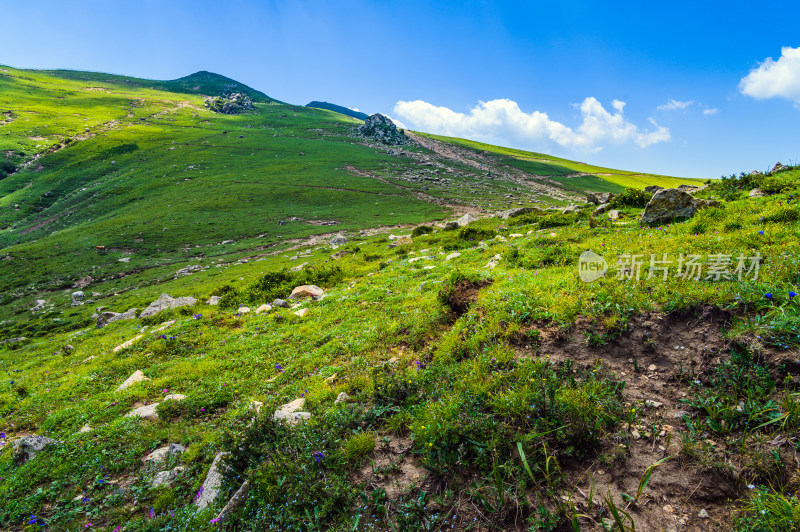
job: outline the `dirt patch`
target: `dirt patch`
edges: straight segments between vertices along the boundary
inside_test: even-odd
[[[457,318],[467,312],[472,304],[477,298],[480,289],[490,284],[489,280],[474,282],[467,279],[460,279],[448,290],[444,290],[441,295],[447,305]]]
[[[378,439],[378,444],[372,458],[355,473],[352,480],[354,484],[363,484],[372,490],[380,489],[384,490],[390,502],[396,501],[411,490],[420,488],[426,480],[427,472],[419,463],[416,457],[410,452],[413,445],[411,440],[393,435],[388,435]]]
[[[716,366],[728,357],[730,342],[723,337],[722,330],[730,321],[731,315],[714,307],[703,307],[692,312],[665,314],[650,313],[631,319],[624,331],[615,335],[603,345],[597,345],[598,325],[582,317],[568,330],[543,324],[536,328],[540,331],[539,345],[525,345],[521,335],[515,348],[520,357],[546,358],[554,362],[570,361],[577,366],[613,375],[626,382],[623,394],[629,408],[635,408],[639,415],[636,425],[622,425],[617,433],[606,435],[607,445],[594,459],[585,461],[560,459],[567,489],[563,496],[570,499],[580,515],[581,530],[603,530],[603,522],[609,515],[602,497],[610,495],[616,505],[631,514],[637,531],[730,530],[732,514],[737,500],[746,496],[746,482],[741,468],[731,462],[733,454],[724,441],[715,441],[707,434],[701,444],[712,463],[693,459],[691,446],[684,444],[683,433],[687,429],[686,420],[696,416],[681,400],[688,396],[691,381],[707,382]],[[636,503],[625,502],[622,494],[634,496],[647,469],[665,458],[653,471],[650,481]],[[762,442],[793,464],[786,441]]]

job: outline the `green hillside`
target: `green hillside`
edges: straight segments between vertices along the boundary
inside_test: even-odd
[[[307,107],[311,107],[330,110],[339,113],[361,120],[365,120],[369,117],[367,114],[334,104],[326,102],[317,101],[313,101],[305,105]]]
[[[225,90],[234,81],[208,72],[164,82],[71,71],[32,71],[0,67],[0,496],[0,529],[130,532],[185,530],[405,531],[598,530],[794,530],[800,525],[796,455],[800,427],[799,166],[723,179],[694,193],[704,207],[685,221],[650,227],[639,222],[648,194],[627,190],[652,184],[673,187],[698,181],[603,168],[541,154],[407,131],[409,145],[385,145],[358,133],[359,120],[329,110],[289,105],[241,85],[255,100],[254,110],[236,116],[212,113],[203,100]],[[607,273],[591,282],[580,281],[581,255],[589,249],[606,261]],[[588,191],[618,192],[611,212],[596,216],[584,197]],[[162,295],[196,298],[194,303],[135,318]],[[33,434],[55,440],[29,460],[14,449]],[[275,418],[276,412],[294,401],[302,415],[296,426]],[[290,299],[293,289],[310,284],[325,291],[319,299]],[[134,316],[97,328],[97,314],[131,310]],[[467,213],[478,219],[455,228],[444,223]],[[140,407],[151,407],[156,416],[125,416]],[[115,391],[138,370],[145,379]],[[167,446],[163,463],[144,459]],[[502,212],[520,206],[537,208],[516,216]]]

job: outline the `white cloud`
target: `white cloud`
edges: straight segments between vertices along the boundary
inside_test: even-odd
[[[672,99],[666,104],[664,104],[657,107],[657,110],[661,111],[674,110],[684,110],[690,106],[695,103],[694,100],[686,101],[679,101]]]
[[[588,97],[578,106],[582,116],[582,123],[575,129],[550,119],[546,113],[538,111],[527,113],[521,110],[517,103],[508,99],[497,99],[480,103],[466,114],[419,100],[413,101],[398,101],[393,112],[414,125],[416,129],[431,133],[489,141],[510,141],[519,145],[553,142],[563,147],[589,151],[598,151],[608,144],[621,144],[633,142],[642,147],[670,140],[669,130],[656,124],[654,120],[649,119],[654,129],[647,131],[641,130],[622,115],[626,103],[615,99],[611,105],[615,112],[608,112],[595,97]]]
[[[718,113],[720,109],[716,108],[707,108],[703,110],[703,114],[706,115],[713,115]]]
[[[769,57],[740,81],[739,90],[744,94],[759,99],[779,97],[794,101],[800,105],[800,48],[782,47],[780,56],[777,61]]]

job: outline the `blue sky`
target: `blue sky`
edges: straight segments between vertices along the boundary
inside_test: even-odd
[[[0,63],[21,68],[65,68],[101,71],[157,79],[172,79],[203,69],[230,76],[281,100],[300,105],[322,99],[371,113],[384,112],[411,128],[472,138],[619,168],[703,178],[768,167],[779,161],[800,163],[800,60],[799,3],[783,1],[669,2],[548,1],[544,2],[411,2],[340,0],[335,2],[193,1],[36,1],[0,0]]]

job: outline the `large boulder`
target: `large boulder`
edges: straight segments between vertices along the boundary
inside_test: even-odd
[[[300,411],[305,404],[305,398],[299,398],[281,406],[273,415],[273,419],[286,422],[291,425],[296,425],[303,421],[310,419],[311,413]]]
[[[402,131],[398,130],[397,126],[387,117],[381,114],[374,114],[368,117],[363,125],[357,127],[357,131],[364,137],[390,145],[408,145],[413,143]]]
[[[503,212],[499,215],[503,219],[507,219],[537,211],[541,210],[535,207],[519,207],[517,208],[513,208]]]
[[[758,188],[754,188],[749,192],[748,196],[752,198],[755,197],[763,197],[767,195],[764,191]]]
[[[322,297],[324,293],[323,289],[315,285],[302,285],[294,288],[289,297],[289,299],[298,299],[311,298],[318,299]]]
[[[469,224],[479,219],[473,215],[469,213],[466,213],[455,222],[461,227],[467,226]]]
[[[705,202],[693,198],[689,193],[679,189],[665,189],[657,192],[646,206],[641,219],[642,223],[648,225],[658,225],[691,218],[699,209],[705,206]]]
[[[137,382],[148,381],[151,379],[147,378],[141,370],[137,370],[116,389],[115,392],[119,392],[126,389]]]
[[[176,456],[184,452],[186,448],[182,445],[172,443],[155,450],[148,454],[144,459],[145,464],[157,466],[167,462],[171,456]]]
[[[663,190],[664,188],[660,186],[656,185],[652,185],[644,188],[644,191],[649,193],[654,194],[660,190]]]
[[[71,294],[72,299],[71,306],[78,306],[83,305],[84,298],[85,296],[84,292],[80,291],[76,291]]]
[[[613,197],[613,193],[595,192],[587,194],[587,202],[597,205],[602,205],[610,202]]]
[[[45,437],[33,434],[25,436],[14,442],[13,446],[14,458],[17,463],[23,463],[34,458],[39,453],[49,446],[61,443],[60,441]]]
[[[218,495],[222,486],[223,480],[224,467],[222,461],[230,453],[222,452],[217,454],[207,474],[204,482],[195,499],[195,504],[199,510],[202,510],[214,502]]]
[[[342,235],[337,235],[330,241],[330,245],[333,247],[337,247],[342,245],[347,244],[348,241],[346,237]]]
[[[196,304],[197,300],[192,297],[183,297],[173,298],[166,294],[162,293],[160,297],[149,305],[139,316],[139,318],[145,318],[151,316],[168,309],[184,306],[191,306]]]
[[[241,93],[232,93],[227,95],[214,97],[205,99],[205,106],[214,112],[225,114],[239,114],[253,109],[252,99],[248,95]]]
[[[92,316],[96,318],[96,328],[102,328],[109,324],[117,321],[135,319],[137,309],[133,308],[123,313],[119,313],[107,311],[101,312]]]

